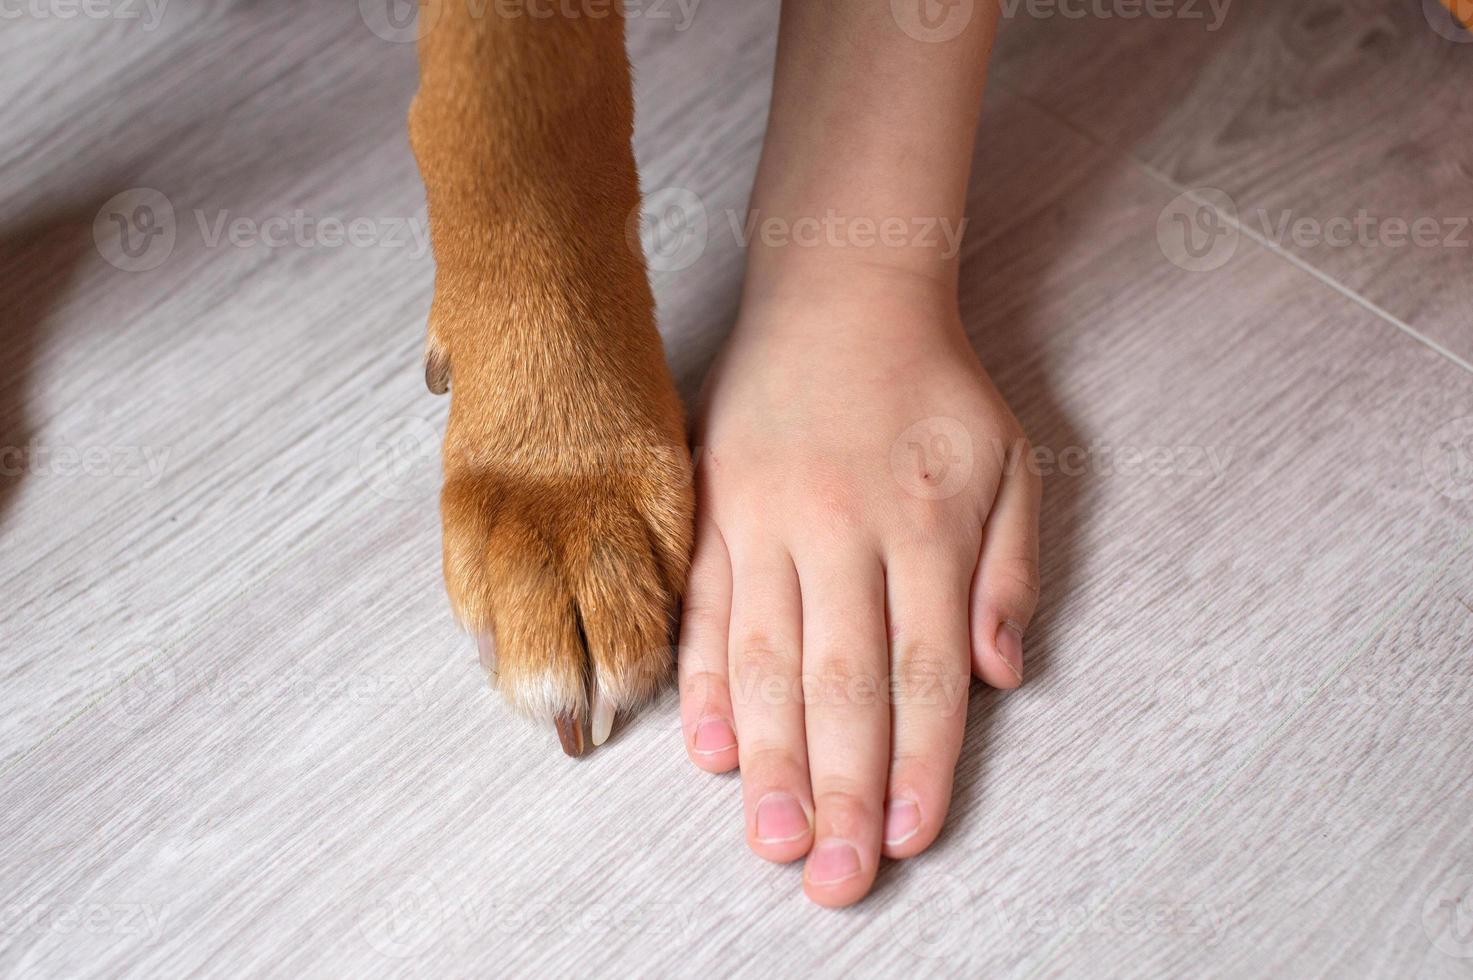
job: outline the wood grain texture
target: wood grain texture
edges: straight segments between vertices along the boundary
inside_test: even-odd
[[[1153,4],[1161,16],[1062,16],[1059,9],[1122,11],[1130,4],[1047,4],[1022,0],[1009,4],[993,76],[1094,137],[1134,156],[1183,189],[1217,188],[1231,197],[1232,215],[1254,234],[1293,254],[1468,361],[1473,358],[1473,144],[1473,34],[1450,28],[1436,0],[1317,0],[1288,4],[1265,0]]]
[[[0,312],[6,332],[0,444],[47,450],[0,490],[0,627],[6,637],[0,775],[0,970],[15,976],[516,975],[597,970],[648,975],[1368,975],[1466,976],[1470,962],[1449,919],[1473,871],[1470,777],[1473,513],[1440,448],[1473,409],[1473,376],[1343,292],[1404,274],[1347,260],[1339,289],[1250,239],[1218,270],[1194,274],[1167,260],[1157,221],[1179,189],[1140,140],[1105,133],[1108,104],[1052,104],[1024,85],[1014,57],[984,109],[964,266],[963,310],[981,356],[1054,470],[1045,480],[1044,603],[1030,637],[1030,684],[1012,695],[975,691],[951,825],[932,852],[884,870],[873,898],[840,914],[807,905],[794,868],[766,866],[745,852],[736,779],[700,775],[684,760],[673,699],[621,725],[608,747],[575,764],[559,755],[552,735],[512,717],[483,681],[471,645],[450,623],[439,578],[435,443],[444,405],[424,392],[418,362],[433,267],[411,247],[210,246],[195,216],[422,219],[422,195],[402,131],[414,52],[368,32],[352,5],[168,7],[156,31],[114,21],[8,21],[0,40],[14,94],[0,109]],[[647,188],[687,187],[701,198],[714,230],[697,262],[654,276],[672,363],[691,394],[735,311],[742,253],[723,212],[743,205],[760,143],[775,10],[768,4],[700,5],[687,29],[652,17],[630,23],[641,99],[637,143]],[[116,270],[94,248],[91,221],[104,200],[138,185],[166,193],[182,228],[168,261],[148,273]],[[1173,110],[1153,137],[1161,146],[1193,147],[1201,172],[1259,187],[1267,153],[1198,139],[1200,112]],[[72,471],[54,456],[62,448],[168,452],[156,477]],[[1368,154],[1420,120],[1392,113],[1347,137],[1340,155]],[[1300,143],[1279,148],[1284,175],[1307,174],[1316,151]],[[1079,72],[1087,53],[1062,45],[1029,61]],[[1418,326],[1454,339],[1462,324],[1428,305]],[[1162,79],[1189,83],[1194,66],[1163,55]]]

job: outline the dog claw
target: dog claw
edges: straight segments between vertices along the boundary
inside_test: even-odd
[[[494,685],[497,669],[494,647],[490,635],[484,632],[476,633],[476,642],[479,661]]]
[[[426,352],[424,363],[426,385],[430,392],[437,395],[443,395],[449,390],[450,380],[450,362],[446,352],[432,345]]]
[[[613,703],[600,691],[595,697],[591,719],[591,730],[592,742],[594,746],[600,746],[608,739],[611,730],[615,711]]]
[[[584,751],[583,725],[580,718],[568,711],[557,715],[555,719],[555,723],[561,745],[566,755],[576,758],[582,755]]]

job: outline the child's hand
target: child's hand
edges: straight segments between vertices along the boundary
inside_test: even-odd
[[[999,689],[1021,683],[1022,639],[1037,600],[1037,527],[1040,485],[1019,426],[978,363],[962,332],[950,289],[872,279],[836,297],[751,298],[710,380],[697,445],[697,543],[685,601],[679,663],[683,731],[691,760],[709,772],[741,767],[748,842],[757,855],[785,862],[807,855],[804,890],[818,904],[843,905],[860,899],[872,886],[880,854],[900,858],[918,854],[936,838],[945,817],[964,729],[970,671]]]

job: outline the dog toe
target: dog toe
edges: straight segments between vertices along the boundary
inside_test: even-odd
[[[673,658],[670,642],[671,612],[675,597],[667,581],[671,559],[661,553],[662,544],[627,495],[591,488],[529,491],[483,478],[455,476],[447,480],[441,503],[445,526],[445,572],[456,617],[476,635],[481,658],[496,686],[515,707],[533,717],[552,721],[565,753],[575,756],[607,740],[617,712],[631,710],[648,700],[670,675]]]
[[[672,602],[651,545],[636,518],[628,517],[617,532],[592,540],[572,542],[567,553],[570,583],[576,596],[593,671],[594,687],[616,709],[629,709],[645,702],[668,676],[671,661],[669,612]]]

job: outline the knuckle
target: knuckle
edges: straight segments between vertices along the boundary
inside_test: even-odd
[[[797,670],[796,652],[762,635],[740,637],[734,645],[729,660],[729,670],[731,681],[730,697],[734,705],[771,707],[788,703],[795,699],[794,680]]]
[[[892,678],[892,699],[897,706],[924,706],[948,709],[959,703],[965,704],[968,687],[965,651],[944,649],[930,644],[918,643],[903,646],[894,664]]]
[[[909,789],[921,798],[923,804],[927,797],[935,795],[937,787],[944,787],[951,778],[950,767],[944,768],[938,760],[941,753],[930,751],[925,753],[917,752],[898,753],[892,761],[892,773],[889,789],[892,794],[904,789]]]
[[[802,508],[803,522],[827,529],[848,529],[862,526],[865,508],[861,497],[852,480],[843,474],[834,473],[816,476],[810,484],[812,491],[807,502]]]
[[[1027,442],[1013,425],[1002,425],[990,430],[984,442],[984,455],[988,466],[995,472],[1006,472],[1009,463],[1018,458]]]
[[[1036,558],[1024,556],[1014,556],[999,560],[989,566],[985,575],[985,592],[989,599],[998,604],[1010,606],[1016,605],[1031,612],[1040,597],[1040,584],[1039,565]]]
[[[1031,441],[1014,424],[991,441],[991,463],[995,471],[1007,480],[1020,480],[1037,490],[1043,483]]]
[[[958,530],[961,522],[956,508],[952,499],[913,499],[908,501],[904,521],[904,533],[916,542],[927,543],[950,539]]]
[[[745,779],[749,779],[758,785],[768,785],[776,788],[786,785],[787,780],[801,776],[802,770],[796,755],[788,746],[760,739],[754,743],[746,740],[739,741],[742,771]]]
[[[789,670],[794,662],[794,655],[787,644],[768,634],[757,632],[750,632],[734,637],[731,652],[733,663],[740,675],[750,675],[764,676]]]
[[[727,614],[713,602],[687,596],[681,607],[681,619],[684,631],[690,636],[710,636],[718,634],[722,627],[723,617]]]
[[[680,697],[685,703],[697,705],[702,712],[714,707],[720,708],[729,702],[728,681],[724,675],[710,670],[694,670],[682,673],[679,681]]]
[[[844,837],[861,838],[865,832],[865,828],[872,826],[879,818],[879,795],[861,792],[856,784],[841,781],[837,787],[815,793],[815,809],[817,816],[829,833]]]
[[[885,703],[888,693],[880,678],[851,657],[839,654],[817,656],[812,669],[805,668],[803,679],[803,693],[805,704],[828,707],[864,706]]]
[[[1032,443],[1016,419],[1010,415],[998,435],[998,443],[1005,457],[1011,459],[1017,459],[1032,449]]]

